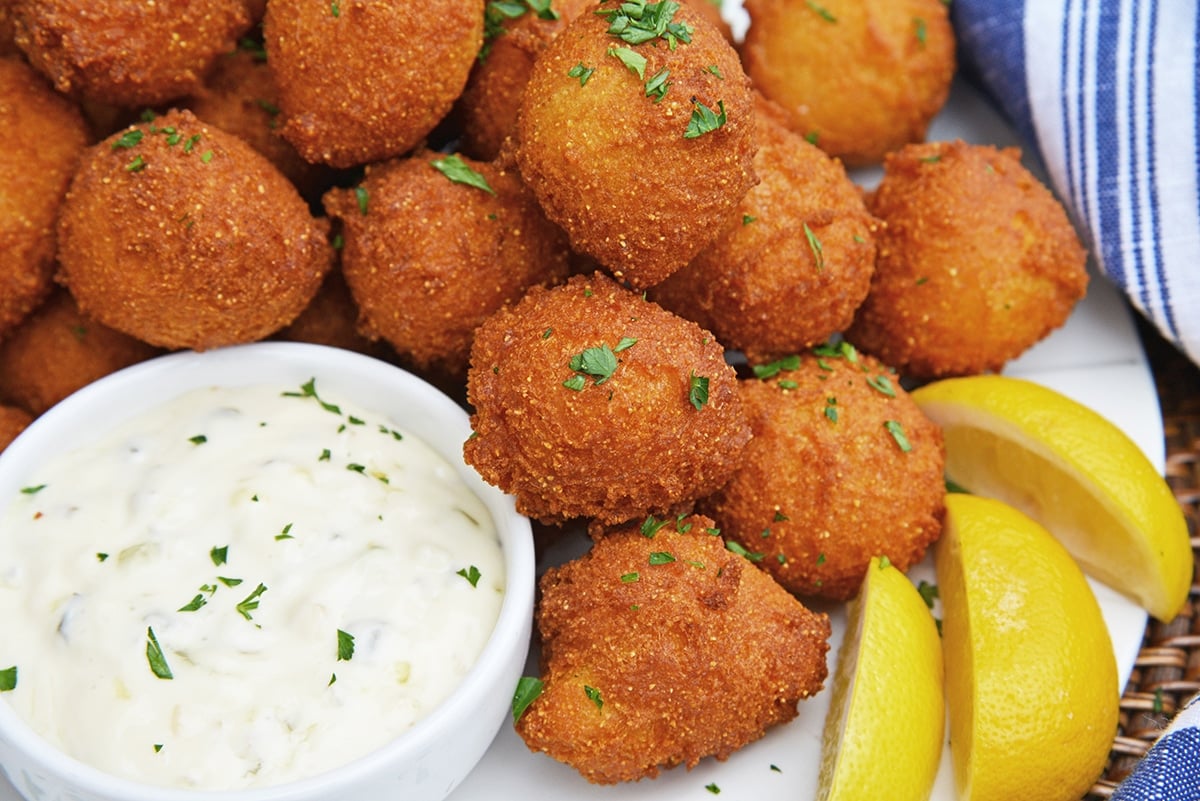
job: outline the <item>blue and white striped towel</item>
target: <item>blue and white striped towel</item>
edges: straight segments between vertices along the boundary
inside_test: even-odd
[[[1200,73],[1196,54],[1200,33],[1200,8],[1192,0],[953,0],[952,15],[961,47],[963,72],[975,76],[997,101],[1027,145],[1040,156],[1054,187],[1070,210],[1098,265],[1162,334],[1200,364]]]

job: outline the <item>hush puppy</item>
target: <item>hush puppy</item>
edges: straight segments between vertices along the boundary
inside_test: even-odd
[[[825,615],[814,613],[742,557],[726,550],[710,519],[694,516],[661,522],[650,520],[599,534],[590,552],[577,560],[547,571],[541,580],[537,622],[542,639],[542,691],[518,719],[517,730],[529,748],[571,765],[592,783],[609,784],[656,776],[661,768],[696,765],[705,756],[723,760],[773,726],[795,718],[799,701],[819,692],[827,675],[826,656],[831,627]]]
[[[756,367],[760,377],[743,379],[741,392],[753,432],[742,466],[724,488],[697,503],[697,510],[714,518],[724,535],[793,594],[847,600],[857,592],[872,556],[887,556],[902,572],[921,559],[926,549],[940,535],[944,496],[944,454],[941,430],[924,416],[885,365],[843,343]]]
[[[12,406],[0,405],[0,452],[7,448],[10,443],[33,421],[33,417],[23,409]]]
[[[626,4],[602,4],[578,17],[551,42],[537,62],[522,98],[516,154],[520,170],[550,218],[565,228],[575,249],[590,256],[617,277],[640,289],[652,286],[688,262],[713,239],[719,226],[756,180],[751,163],[755,149],[753,96],[737,55],[716,27],[690,8],[669,1],[647,5],[638,19]]]
[[[70,394],[90,383],[118,370],[160,354],[159,349],[107,327],[83,315],[68,292],[60,288],[0,345],[0,400],[23,407],[38,416]]]
[[[13,8],[16,41],[33,66],[51,79],[58,91],[119,106],[150,106],[177,99],[197,89],[218,55],[234,49],[237,39],[251,24],[244,0],[157,0],[153,2],[127,2],[123,0],[15,0]]]
[[[521,512],[550,524],[582,516],[613,524],[651,514],[665,514],[721,487],[734,471],[750,435],[737,390],[736,375],[724,360],[724,349],[709,333],[597,273],[549,289],[533,288],[520,302],[489,317],[476,332],[467,387],[473,435],[464,445],[464,457],[488,482],[513,495]]]
[[[161,347],[204,349],[260,339],[287,325],[307,306],[333,262],[326,221],[316,221],[294,187],[267,159],[238,138],[199,121],[190,111],[178,111],[129,127],[92,148],[71,183],[58,225],[60,280],[71,290],[83,313],[112,328]]]
[[[537,203],[514,170],[450,155],[423,151],[412,157],[369,166],[363,181],[352,189],[332,189],[325,197],[326,211],[340,222],[344,238],[341,268],[359,309],[362,330],[370,339],[383,339],[422,371],[435,371],[465,380],[473,334],[479,324],[504,304],[517,301],[531,285],[559,283],[568,276],[569,247],[563,234],[542,215]]]
[[[1019,151],[956,141],[907,146],[887,159],[883,178],[867,205],[887,226],[878,234],[878,259],[869,294],[845,336],[858,346],[912,377],[928,378],[995,371],[1063,324],[1087,288],[1086,253],[1060,202],[1020,162]]]
[[[650,296],[665,307],[710,329],[726,347],[743,351],[750,361],[768,361],[818,345],[848,327],[867,293],[874,268],[876,220],[867,212],[860,189],[850,180],[841,164],[787,128],[778,118],[778,109],[760,98],[757,110],[759,148],[753,166],[762,181],[750,190],[727,220],[716,240],[687,265],[650,290]]]
[[[946,102],[955,68],[955,39],[949,19],[948,3],[936,0],[744,0],[751,21],[742,48],[744,66],[758,89],[785,109],[791,128],[851,166],[878,163],[887,153],[907,143],[923,140],[929,122]]]
[[[0,58],[0,134],[6,146],[0,151],[0,269],[0,341],[50,294],[55,254],[55,221],[78,161],[90,142],[87,126],[76,105],[56,93],[31,67],[16,58]]]
[[[464,86],[483,39],[484,0],[397,0],[385,3],[356,0],[313,2],[306,0],[268,0],[263,26],[269,66],[275,77],[283,115],[281,133],[308,161],[346,168],[401,155],[413,149],[449,111]]]

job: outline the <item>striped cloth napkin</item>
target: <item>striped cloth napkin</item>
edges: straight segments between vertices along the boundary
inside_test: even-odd
[[[1060,198],[1065,202],[1099,267],[1159,331],[1200,364],[1200,198],[1197,181],[1200,170],[1200,74],[1196,55],[1200,32],[1200,3],[1188,0],[953,0],[951,7],[964,73],[977,79],[1003,109],[1030,151],[1038,153]]]
[[[1148,753],[1136,765],[1133,772],[1116,789],[1109,801],[1200,801],[1200,696],[1194,696],[1178,713]]]

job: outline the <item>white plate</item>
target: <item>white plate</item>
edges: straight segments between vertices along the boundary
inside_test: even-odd
[[[450,801],[474,801],[555,799],[622,801],[701,801],[715,797],[708,786],[715,785],[723,798],[802,801],[815,799],[821,732],[828,703],[827,691],[801,704],[799,717],[785,726],[777,727],[724,762],[707,759],[691,771],[680,768],[663,772],[657,779],[605,788],[588,784],[574,769],[529,751],[510,725],[505,725],[488,752],[467,780],[450,797]],[[1161,471],[1165,461],[1161,415],[1155,386],[1127,306],[1117,291],[1102,278],[1094,277],[1086,297],[1066,325],[1012,364],[1005,371],[1046,384],[1092,407],[1128,432]],[[956,81],[948,104],[929,129],[929,140],[954,139],[1007,146],[1019,144],[1016,135],[982,95],[962,81]],[[1092,582],[1112,635],[1122,687],[1127,679],[1141,643],[1147,615],[1137,606],[1104,586]],[[929,801],[956,801],[947,751]],[[833,667],[844,627],[844,617],[837,607],[829,608],[834,629],[828,663]],[[725,12],[739,35],[746,27],[739,0],[726,0]],[[909,571],[913,579],[935,580],[928,560]],[[21,801],[11,786],[0,775],[0,801]],[[569,543],[549,555],[550,561],[566,558],[573,546]],[[877,177],[877,172],[865,171],[854,176],[868,185]],[[527,673],[537,673],[531,658]]]

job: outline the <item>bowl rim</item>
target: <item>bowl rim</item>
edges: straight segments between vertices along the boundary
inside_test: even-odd
[[[476,712],[494,690],[488,687],[489,675],[507,664],[515,648],[523,665],[528,648],[536,579],[532,531],[529,519],[517,512],[513,498],[485,482],[459,455],[455,460],[445,450],[452,436],[464,442],[471,433],[468,412],[442,391],[404,368],[371,356],[330,346],[292,342],[257,342],[203,351],[180,351],[158,356],[117,371],[81,388],[36,418],[0,455],[0,516],[26,475],[56,453],[51,447],[62,430],[99,429],[89,436],[95,440],[107,425],[88,418],[89,406],[134,394],[112,422],[119,422],[187,392],[208,386],[274,384],[278,379],[260,376],[263,366],[289,376],[312,375],[320,384],[323,371],[328,385],[377,383],[381,394],[370,399],[355,398],[358,405],[396,419],[397,426],[419,437],[441,454],[487,507],[500,538],[506,571],[505,594],[492,632],[475,662],[453,692],[413,726],[383,746],[342,765],[310,777],[258,787],[223,790],[188,789],[156,785],[112,774],[68,755],[41,736],[0,696],[0,766],[6,774],[27,764],[69,781],[77,790],[124,801],[293,801],[334,797],[339,787],[420,759],[433,744],[450,736],[460,722],[475,723]],[[415,411],[437,418],[440,429],[431,433],[417,430],[401,420]],[[403,405],[379,401],[383,390],[407,399]],[[147,384],[163,389],[136,395],[136,388]],[[168,386],[160,382],[173,377],[184,379]],[[336,389],[343,396],[353,390]],[[223,375],[232,364],[237,370]]]

